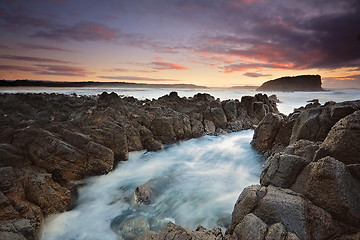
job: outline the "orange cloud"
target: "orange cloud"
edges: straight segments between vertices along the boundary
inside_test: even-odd
[[[167,62],[161,61],[156,61],[151,63],[154,69],[161,70],[187,70],[190,69],[186,67],[179,64]]]

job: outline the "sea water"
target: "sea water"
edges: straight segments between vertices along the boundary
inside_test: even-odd
[[[132,152],[127,162],[121,162],[114,171],[106,175],[88,179],[85,187],[81,188],[77,205],[73,210],[47,219],[44,233],[42,239],[75,239],[79,240],[98,239],[121,239],[121,232],[116,233],[111,228],[111,223],[117,218],[124,220],[136,216],[140,216],[148,222],[151,230],[158,231],[169,222],[173,222],[184,227],[194,230],[199,225],[209,228],[224,226],[222,222],[231,220],[231,213],[237,197],[246,186],[258,183],[263,162],[258,152],[251,150],[250,143],[253,134],[253,130],[248,130],[217,137],[207,136],[182,142],[168,146],[157,152]],[[136,187],[150,181],[150,183],[156,194],[149,205],[140,204],[133,200]]]

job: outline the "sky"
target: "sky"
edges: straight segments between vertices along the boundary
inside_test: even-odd
[[[62,81],[98,81],[181,84],[193,84],[210,87],[257,86],[268,80],[284,76],[291,76],[309,74],[321,74],[324,88],[360,88],[360,0],[354,0],[170,0],[22,0],[0,0],[0,78],[9,80],[24,79]]]

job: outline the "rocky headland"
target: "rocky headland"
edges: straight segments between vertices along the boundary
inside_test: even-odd
[[[121,97],[114,93],[104,93],[98,96],[83,96],[55,94],[0,94],[0,239],[38,239],[45,216],[70,210],[74,207],[77,195],[77,188],[83,184],[82,179],[91,176],[105,174],[114,169],[118,162],[128,160],[128,152],[145,149],[149,151],[160,150],[164,144],[170,144],[182,140],[199,137],[207,134],[216,135],[256,127],[268,113],[279,114],[275,102],[262,94],[241,97],[241,101],[235,100],[221,101],[207,94],[198,94],[189,98],[181,98],[174,92],[154,100],[139,100],[132,97]],[[145,204],[149,201],[145,186],[140,186],[134,194]],[[205,233],[200,236],[210,236],[207,230],[200,228]],[[223,236],[221,232],[216,232],[217,236]],[[176,226],[181,231],[188,231]]]
[[[260,184],[246,187],[240,195],[234,207],[231,224],[224,236],[219,229],[206,230],[200,226],[196,231],[190,231],[170,223],[159,233],[149,233],[145,239],[184,239],[267,240],[271,239],[282,240],[298,239],[305,240],[316,239],[359,240],[360,236],[360,152],[359,144],[360,140],[360,100],[339,103],[329,102],[321,105],[314,99],[307,105],[296,110],[288,116],[276,113],[270,113],[266,115],[256,128],[252,142],[252,147],[260,151],[267,157],[260,179]]]
[[[301,75],[299,76],[289,77],[289,76],[267,81],[267,82],[263,83],[260,87],[255,90],[260,91],[283,91],[287,92],[298,91],[324,91],[324,90],[321,86],[322,82],[321,81],[321,76],[319,75]]]

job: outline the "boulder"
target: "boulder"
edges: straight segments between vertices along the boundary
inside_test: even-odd
[[[251,146],[256,149],[263,153],[271,149],[273,145],[275,138],[279,131],[283,118],[279,115],[272,113],[268,113],[260,122],[257,128],[255,129],[253,139],[251,142]]]
[[[276,223],[280,223],[284,225],[287,230],[296,234],[301,239],[325,239],[330,237],[340,231],[329,213],[313,204],[299,194],[292,191],[271,186],[268,187],[252,186],[244,189],[235,205],[231,226],[228,232],[232,235],[234,230],[234,226],[237,226],[244,218],[247,214],[252,213],[262,220],[266,224],[270,226]]]
[[[292,189],[304,195],[318,206],[320,206],[331,214],[335,219],[357,228],[360,229],[360,185],[359,181],[353,178],[349,172],[345,164],[331,157],[327,157],[311,163],[302,171]]]
[[[164,144],[168,144],[175,143],[176,141],[176,135],[174,131],[173,124],[173,119],[169,117],[160,117],[153,120],[152,120],[150,129],[153,134],[155,139],[159,140]]]
[[[316,153],[315,159],[319,159],[326,156],[331,156],[342,162],[346,164],[360,164],[360,148],[356,143],[360,143],[360,111],[357,111],[351,114],[337,122],[331,129],[326,138],[321,145],[319,150]]]
[[[267,231],[268,227],[262,220],[252,213],[248,213],[243,219],[236,227],[234,231],[238,238],[238,239],[247,240],[263,240]]]
[[[264,169],[261,174],[260,181],[261,185],[267,186],[271,184],[278,187],[285,188],[290,188],[296,180],[298,176],[303,169],[310,161],[304,158],[295,155],[283,154],[275,154],[275,155],[268,157],[264,165]]]
[[[210,134],[211,135],[215,134],[216,127],[214,123],[212,121],[208,120],[204,120],[204,129],[206,134]]]

